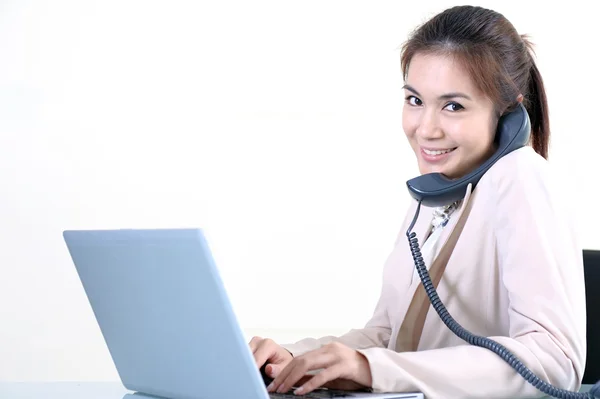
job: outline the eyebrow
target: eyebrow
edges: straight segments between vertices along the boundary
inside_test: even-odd
[[[464,98],[468,100],[472,100],[471,97],[466,94],[459,92],[451,92],[439,96],[439,99],[444,100],[444,99],[459,98]],[[407,84],[406,84],[401,88],[408,90],[412,92],[418,96],[421,96],[416,89],[415,89],[411,86]]]

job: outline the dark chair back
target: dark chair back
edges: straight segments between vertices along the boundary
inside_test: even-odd
[[[600,250],[583,250],[586,294],[587,326],[587,360],[583,378],[583,384],[594,384],[600,380]]]

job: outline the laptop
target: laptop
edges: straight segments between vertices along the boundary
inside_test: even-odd
[[[64,239],[120,379],[125,388],[136,393],[135,397],[146,395],[175,399],[223,399],[228,398],[261,399],[299,396],[286,394],[271,394],[267,392],[265,382],[256,364],[233,310],[204,233],[201,229],[125,229],[121,230],[68,230],[63,232]],[[424,399],[421,393],[378,394],[369,392],[344,392],[322,389],[300,397],[335,397],[385,399]]]

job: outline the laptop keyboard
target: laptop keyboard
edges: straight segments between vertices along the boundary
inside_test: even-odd
[[[341,398],[351,398],[356,396],[349,393],[337,390],[322,389],[318,389],[305,395],[294,395],[292,390],[288,391],[288,393],[269,393],[271,399],[296,399],[300,398],[309,399],[318,399]],[[272,378],[267,376],[265,371],[266,363],[260,368],[261,375],[266,387],[274,380]]]
[[[342,398],[350,398],[355,396],[351,394],[343,392],[327,390],[316,390],[305,395],[296,395],[292,393],[270,393],[270,398],[275,399],[289,399],[293,398],[296,399],[300,398],[311,399]]]

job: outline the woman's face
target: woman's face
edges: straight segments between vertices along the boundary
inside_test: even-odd
[[[498,120],[491,100],[476,88],[465,70],[449,56],[426,54],[416,54],[411,60],[404,88],[406,101],[403,110],[403,129],[416,155],[421,174],[436,172],[441,173],[450,178],[458,178],[470,172],[491,156],[494,150],[494,139]]]

